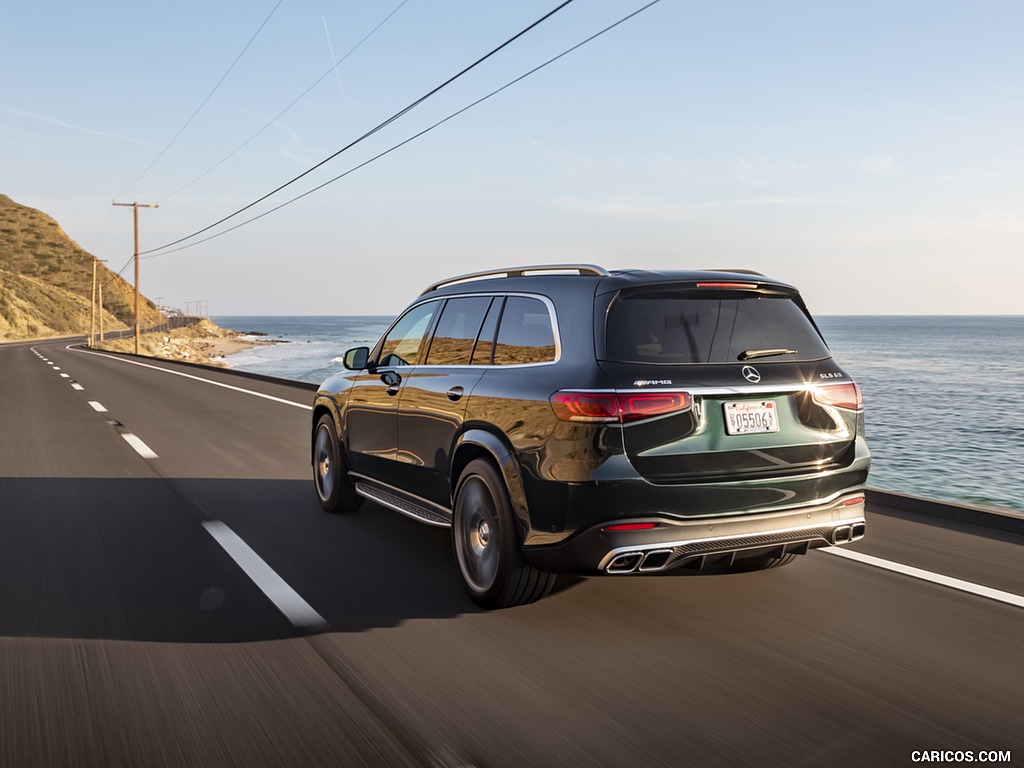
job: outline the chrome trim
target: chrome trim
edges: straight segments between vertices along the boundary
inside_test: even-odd
[[[806,540],[798,536],[778,543],[791,544],[820,540],[825,545],[835,545],[835,529],[845,528],[850,531],[850,538],[845,543],[861,539],[865,527],[864,502],[844,506],[842,502],[859,496],[863,493],[844,491],[813,504],[805,504],[782,511],[732,515],[721,518],[703,518],[680,521],[659,520],[678,531],[671,541],[657,541],[620,546],[610,550],[603,555],[598,565],[599,571],[606,571],[610,563],[623,554],[635,553],[642,555],[638,568],[648,554],[660,550],[707,544],[709,554],[724,554],[729,552],[770,546],[773,542],[761,543],[756,540],[767,537],[806,533]],[[683,561],[700,555],[700,551],[692,553],[674,553],[658,570],[670,569]],[[654,520],[652,516],[643,516],[636,520]],[[708,535],[715,530],[726,531],[715,535]]]
[[[562,350],[558,321],[553,302],[545,295],[513,291],[483,291],[476,293],[461,293],[434,297],[411,304],[401,313],[370,350],[371,356],[390,331],[407,312],[418,306],[429,301],[438,301],[443,302],[449,299],[487,297],[491,298],[508,297],[519,297],[535,299],[544,303],[548,310],[555,344],[555,359],[550,361],[504,365],[486,364],[436,365],[421,363],[403,366],[384,366],[384,369],[406,370],[411,368],[446,369],[477,369],[481,370],[500,369],[518,369],[554,365],[560,361]]]
[[[585,389],[571,388],[574,392],[597,393],[608,393],[612,392],[627,393],[656,393],[660,392],[669,393],[677,393],[681,392],[703,396],[715,396],[719,395],[728,396],[749,394],[794,393],[809,391],[814,387],[823,386],[812,383],[798,384],[732,386],[704,387],[688,387],[684,385],[674,385],[670,387],[644,387]]]
[[[641,555],[637,570],[645,572],[652,572],[669,569],[680,562],[705,555],[723,556],[732,552],[778,545],[798,544],[820,540],[823,546],[839,546],[849,543],[852,539],[841,542],[835,541],[834,531],[838,528],[849,528],[851,524],[864,524],[864,518],[842,521],[832,526],[828,524],[819,524],[744,534],[739,534],[697,539],[684,539],[676,541],[620,547],[610,551],[603,557],[598,566],[598,570],[605,571],[614,560],[623,555]],[[710,545],[705,553],[698,550],[675,557],[670,557],[660,567],[643,569],[643,563],[649,555],[662,550],[689,547],[703,544]],[[763,543],[755,540],[769,536],[785,536],[789,534],[806,534],[806,538],[799,536],[784,541]],[[830,527],[834,530],[827,536],[819,532]]]
[[[429,285],[419,296],[425,295],[443,286],[463,281],[489,277],[522,277],[528,272],[542,272],[575,271],[580,275],[606,277],[610,275],[609,271],[597,265],[589,264],[555,264],[551,265],[529,265],[474,272],[445,279]]]

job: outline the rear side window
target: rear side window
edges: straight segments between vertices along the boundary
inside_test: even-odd
[[[426,365],[470,365],[474,345],[491,301],[490,297],[453,298],[447,301],[437,324],[426,360]]]
[[[556,348],[550,313],[546,304],[540,300],[527,297],[512,296],[507,299],[501,318],[494,350],[494,365],[507,365],[551,362],[555,360]]]
[[[824,342],[801,308],[789,298],[757,296],[738,298],[732,293],[728,298],[696,297],[691,294],[640,293],[621,297],[612,307],[608,315],[606,331],[606,359],[613,361],[663,363],[727,363],[750,359],[769,361],[803,361],[827,358],[830,354]],[[766,354],[774,350],[781,354]]]

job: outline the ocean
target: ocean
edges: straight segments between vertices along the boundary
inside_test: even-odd
[[[1024,316],[826,316],[815,318],[838,363],[860,384],[865,400],[867,438],[874,457],[869,484],[882,489],[939,499],[1002,506],[1024,512],[1024,402],[1015,385],[1024,380]],[[374,344],[393,318],[384,316],[219,316],[211,318],[220,326],[282,343],[259,345],[226,358],[232,369],[318,383],[341,367],[340,358],[349,347]]]

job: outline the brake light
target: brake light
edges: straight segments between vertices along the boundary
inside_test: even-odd
[[[846,409],[859,411],[863,409],[863,399],[859,388],[856,383],[850,382],[849,383],[813,386],[812,391],[814,400],[822,405],[839,407]]]
[[[549,398],[556,417],[565,421],[598,423],[629,422],[689,409],[691,405],[691,396],[685,392],[657,392],[639,393],[558,391]]]
[[[696,285],[697,288],[713,288],[736,289],[750,290],[758,288],[757,284],[753,283],[723,282],[698,282]]]

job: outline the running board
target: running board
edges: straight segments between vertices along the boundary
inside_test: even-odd
[[[356,482],[355,487],[356,493],[381,505],[421,522],[438,527],[451,527],[451,522],[450,514],[446,516],[440,509],[435,509],[409,499],[370,485],[366,483]]]

